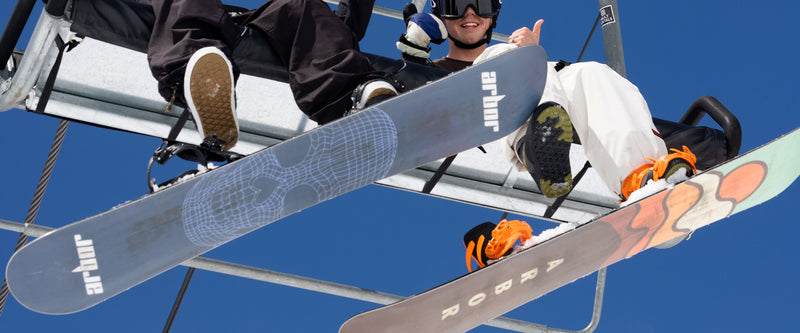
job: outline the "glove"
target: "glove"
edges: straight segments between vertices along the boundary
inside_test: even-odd
[[[432,42],[438,44],[442,43],[448,37],[445,25],[439,18],[432,14],[426,13],[417,13],[408,17],[407,28],[407,32],[401,36],[399,40],[396,44],[398,49],[404,53],[412,56],[427,59],[430,55],[430,49],[429,44]]]

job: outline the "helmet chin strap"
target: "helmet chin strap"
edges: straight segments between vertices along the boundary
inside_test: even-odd
[[[463,49],[474,49],[489,43],[491,42],[492,29],[490,28],[487,32],[484,38],[475,43],[471,44],[467,44],[457,39],[452,36],[449,36],[449,39],[453,41],[456,46]]]
[[[490,41],[485,38],[475,43],[471,44],[466,44],[452,37],[449,37],[454,43],[457,47],[464,49],[474,49],[486,44]]]

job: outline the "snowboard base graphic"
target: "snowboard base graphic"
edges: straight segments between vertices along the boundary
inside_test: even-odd
[[[387,332],[465,332],[581,277],[652,247],[685,235],[702,227],[771,199],[791,185],[800,174],[800,128],[765,145],[715,167],[671,188],[609,213],[561,235],[527,249],[472,273],[402,301],[356,315],[343,324],[340,333]]]
[[[492,59],[328,124],[182,183],[56,230],[28,244],[9,260],[6,275],[11,292],[20,303],[34,311],[50,314],[66,314],[86,309],[190,259],[247,233],[299,211],[384,178],[503,137],[524,124],[541,97],[546,75],[546,55],[541,47],[529,46],[516,49]]]

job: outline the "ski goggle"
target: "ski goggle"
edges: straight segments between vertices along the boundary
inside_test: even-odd
[[[433,8],[434,13],[439,13],[442,17],[449,18],[459,18],[464,16],[467,10],[467,8],[472,7],[475,12],[480,16],[486,18],[492,17],[498,14],[499,12],[502,1],[500,0],[442,0],[438,1],[432,1],[432,5],[436,6],[438,2],[439,8]]]

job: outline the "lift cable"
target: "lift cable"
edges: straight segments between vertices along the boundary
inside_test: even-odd
[[[32,202],[25,220],[25,227],[34,224],[37,215],[54,166],[62,145],[69,123],[69,121],[62,119],[59,124],[42,173],[38,184],[36,188]],[[0,289],[0,313],[1,315],[9,293],[7,282],[5,278]],[[27,243],[29,237],[25,233],[21,233],[18,239],[14,252],[18,251],[21,248]]]

